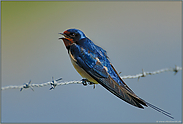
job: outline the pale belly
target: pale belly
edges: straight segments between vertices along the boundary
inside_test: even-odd
[[[98,84],[98,82],[94,79],[86,72],[84,71],[86,70],[82,69],[79,65],[77,65],[75,61],[77,60],[74,60],[73,56],[70,54],[69,54],[71,61],[74,67],[81,76],[86,79],[90,81],[91,82],[96,83],[94,84]]]

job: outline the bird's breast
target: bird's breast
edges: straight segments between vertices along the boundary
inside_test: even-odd
[[[76,63],[77,59],[76,61],[75,59],[69,51],[69,55],[72,63],[77,72],[84,78],[90,81],[91,82],[96,83],[94,84],[98,84],[98,82],[94,79],[83,69]]]

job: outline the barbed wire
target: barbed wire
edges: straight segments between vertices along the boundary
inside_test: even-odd
[[[175,68],[168,68],[162,69],[152,72],[144,72],[143,68],[142,71],[143,72],[132,76],[130,75],[124,76],[120,78],[127,79],[138,78],[139,79],[141,77],[146,77],[148,75],[153,75],[165,72],[171,71],[175,72],[174,75],[179,71],[182,70],[182,67],[179,67],[175,65]]]
[[[63,82],[61,82],[62,78],[60,78],[56,80],[55,81],[53,77],[52,76],[52,81],[44,83],[36,84],[31,84],[31,79],[28,83],[24,83],[23,85],[16,86],[18,85],[11,86],[13,85],[2,87],[1,90],[14,89],[20,89],[21,92],[23,89],[27,89],[29,88],[33,90],[31,91],[34,91],[33,87],[42,87],[46,86],[51,85],[51,86],[49,90],[51,90],[53,89],[57,86],[72,84],[82,84],[86,85],[86,81],[88,80],[75,81]],[[137,78],[139,79],[141,77],[146,77],[148,75],[152,75],[159,74],[165,72],[172,71],[174,72],[174,76],[178,71],[182,70],[182,67],[179,67],[175,65],[175,68],[169,68],[161,69],[156,71],[150,72],[144,72],[143,68],[142,71],[143,72],[135,75],[133,75],[121,76],[122,79],[133,79]],[[89,84],[92,84],[90,81]]]

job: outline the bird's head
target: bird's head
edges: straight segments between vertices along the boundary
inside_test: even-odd
[[[84,38],[86,38],[85,34],[81,31],[77,29],[69,29],[65,31],[62,33],[58,33],[60,34],[64,36],[65,37],[58,38],[61,39],[62,39],[66,47],[66,48],[70,48],[68,47],[73,44],[74,43],[75,43],[80,40]]]

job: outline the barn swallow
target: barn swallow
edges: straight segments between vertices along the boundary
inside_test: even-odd
[[[167,112],[149,103],[136,95],[127,85],[124,81],[119,75],[112,64],[110,63],[109,58],[106,51],[100,47],[96,45],[88,38],[85,35],[81,30],[75,29],[68,29],[62,33],[58,33],[64,36],[58,39],[62,39],[65,45],[72,63],[74,67],[81,76],[89,82],[91,82],[95,84],[100,84],[109,91],[121,99],[130,104],[139,108],[145,108],[142,106],[150,107],[159,112],[173,119],[173,118],[170,113]]]

